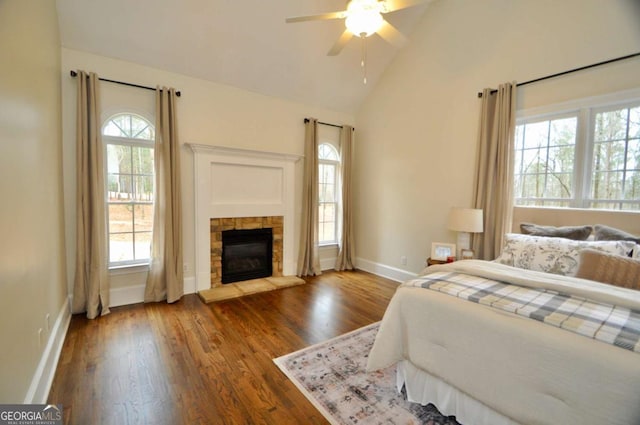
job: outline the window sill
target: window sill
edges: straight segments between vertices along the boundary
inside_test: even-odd
[[[337,242],[333,242],[331,243],[327,243],[319,244],[319,248],[322,250],[323,249],[329,249],[338,248],[338,244]]]
[[[145,263],[141,264],[125,265],[114,266],[110,266],[108,271],[109,275],[119,275],[148,272],[150,266],[149,263]]]

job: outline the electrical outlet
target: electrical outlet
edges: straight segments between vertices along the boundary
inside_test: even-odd
[[[400,260],[401,265],[405,265],[406,267],[407,263],[407,258],[406,256],[402,256],[401,255]]]
[[[50,321],[50,315],[48,312],[45,317],[45,323],[47,332],[49,332],[51,330]]]

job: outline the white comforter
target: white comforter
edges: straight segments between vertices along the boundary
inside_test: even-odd
[[[389,305],[368,361],[368,370],[375,370],[404,360],[451,385],[494,410],[522,424],[626,424],[640,424],[640,354],[601,342],[539,322],[427,289],[400,286]],[[598,301],[640,310],[640,292],[578,279],[527,271],[489,262],[471,260],[427,268],[427,274],[445,269],[528,286],[545,288],[578,295]]]

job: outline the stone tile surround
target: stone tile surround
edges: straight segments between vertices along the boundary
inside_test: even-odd
[[[222,268],[221,262],[222,256],[222,231],[233,230],[272,228],[273,240],[273,254],[272,265],[274,278],[282,276],[283,268],[283,216],[265,216],[263,217],[210,218],[211,274],[211,288],[223,287],[221,280]]]

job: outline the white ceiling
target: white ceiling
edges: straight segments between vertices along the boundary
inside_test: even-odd
[[[375,35],[367,38],[368,83],[364,86],[360,64],[361,47],[360,40],[353,38],[338,57],[325,56],[344,29],[344,20],[319,21],[285,24],[287,17],[344,10],[346,5],[344,0],[62,0],[57,1],[62,46],[68,48],[119,59],[232,86],[255,92],[347,112],[355,112],[398,50]],[[426,4],[384,15],[388,21],[410,38],[410,32],[427,8]]]

